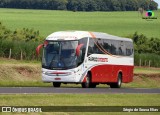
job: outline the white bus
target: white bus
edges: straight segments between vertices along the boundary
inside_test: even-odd
[[[110,85],[111,88],[120,88],[122,83],[132,82],[133,78],[134,61],[134,57],[133,42],[131,39],[119,37],[111,35],[104,33],[97,32],[77,31],[62,31],[53,33],[47,37],[44,43],[38,46],[36,50],[38,55],[43,46],[42,69],[42,78],[43,82],[52,82],[54,87],[60,87],[62,83],[72,83],[81,84],[83,88],[95,88],[99,84],[105,84]]]

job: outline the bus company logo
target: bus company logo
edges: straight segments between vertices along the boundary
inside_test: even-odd
[[[89,59],[89,61],[100,62],[108,62],[108,58],[103,58],[93,57],[89,57],[88,61]]]
[[[155,17],[155,13],[153,11],[150,10],[146,11],[145,16],[146,17],[142,17],[142,19],[157,19],[157,17]]]

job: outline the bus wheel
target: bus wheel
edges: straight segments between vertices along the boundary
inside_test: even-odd
[[[57,82],[53,82],[53,87],[60,87],[61,85],[61,83]]]
[[[90,88],[91,83],[91,79],[89,74],[87,74],[86,78],[86,82],[82,83],[82,88]]]
[[[98,84],[93,83],[89,86],[92,88],[96,88],[96,85]]]
[[[118,77],[118,81],[115,83],[111,83],[110,86],[112,88],[120,88],[122,84],[122,76],[119,72]]]

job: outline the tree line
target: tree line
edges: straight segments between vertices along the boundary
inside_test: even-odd
[[[151,0],[1,0],[0,4],[0,8],[11,8],[28,9],[39,9],[56,10],[62,10],[79,11],[136,11],[139,9],[137,8],[142,8],[145,10],[149,10],[147,9],[153,10],[157,10],[158,4],[155,2]]]

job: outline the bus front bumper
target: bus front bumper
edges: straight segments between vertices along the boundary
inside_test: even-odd
[[[61,72],[57,73],[59,72],[55,73],[53,72],[50,74],[43,72],[42,73],[42,81],[45,82],[54,82],[69,83],[79,83],[80,81],[81,80],[76,77],[76,74],[69,72],[63,72],[59,73]]]

